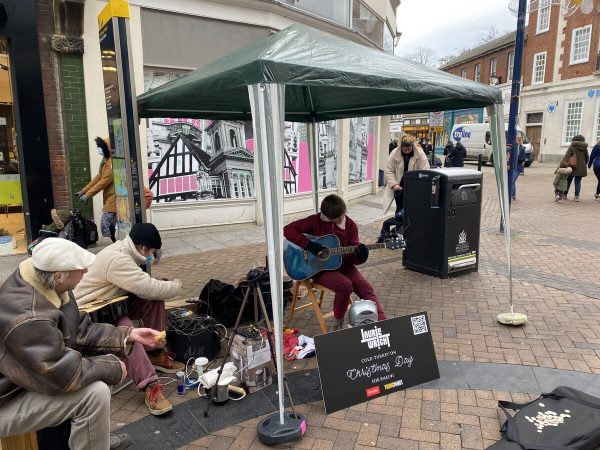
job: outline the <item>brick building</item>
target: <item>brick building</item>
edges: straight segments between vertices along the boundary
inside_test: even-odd
[[[577,134],[583,134],[590,145],[600,139],[600,58],[599,54],[600,34],[600,0],[594,0],[593,12],[585,14],[581,9],[566,17],[564,9],[547,0],[539,2],[538,9],[529,13],[528,36],[523,59],[523,87],[521,92],[520,125],[526,132],[534,145],[535,154],[542,161],[556,162],[562,158],[572,137]]]
[[[600,38],[600,0],[595,0],[592,12],[586,14],[579,9],[567,16],[564,8],[550,0],[540,0],[536,10],[529,13],[522,67],[522,85],[519,108],[518,123],[528,136],[533,146],[536,160],[553,162],[561,159],[572,137],[577,134],[583,134],[592,145],[600,138],[600,56],[599,52]],[[515,31],[464,53],[440,68],[448,72],[487,84],[496,84],[503,91],[505,119],[508,120],[512,71],[514,63],[514,49]]]
[[[504,103],[504,113],[506,118],[508,117],[510,100],[510,93],[512,77],[512,72],[514,64],[514,45],[516,32],[511,32],[494,40],[474,48],[460,55],[453,59],[448,63],[440,67],[441,70],[469,79],[496,86],[502,90]]]

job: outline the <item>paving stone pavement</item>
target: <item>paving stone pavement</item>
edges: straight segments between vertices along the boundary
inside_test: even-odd
[[[437,358],[441,361],[512,364],[600,375],[600,321],[598,269],[600,265],[600,202],[593,200],[594,176],[583,179],[580,202],[554,203],[552,183],[554,166],[535,162],[517,182],[518,198],[512,205],[513,297],[516,311],[526,313],[530,319],[524,327],[510,328],[496,323],[496,314],[509,311],[505,237],[498,231],[499,215],[496,186],[491,167],[484,168],[484,188],[479,272],[443,280],[403,269],[399,252],[373,252],[361,270],[371,282],[388,316],[393,317],[425,310],[429,315]],[[308,430],[304,439],[292,444],[291,448],[334,448],[481,449],[498,440],[502,414],[497,407],[497,399],[525,401],[536,396],[519,392],[465,389],[416,389],[396,393],[326,416],[321,401],[298,406],[308,417]],[[247,224],[163,233],[166,255],[161,264],[153,267],[153,276],[176,275],[184,280],[186,297],[195,297],[210,278],[236,283],[253,265],[264,262],[265,247],[261,227]],[[252,419],[211,434],[182,448],[261,448],[254,430],[259,419]],[[111,427],[116,429],[148,415],[142,395],[129,388],[113,396]],[[371,242],[376,238],[382,218],[379,195],[367,197],[349,206],[349,215],[357,220],[364,241]],[[311,313],[305,310],[288,323],[308,335],[318,334],[318,326]],[[302,370],[316,368],[315,358],[286,364],[286,370]],[[177,405],[196,395],[177,396],[172,383],[165,388],[170,400]],[[331,310],[331,298],[327,297],[324,304],[324,311]]]

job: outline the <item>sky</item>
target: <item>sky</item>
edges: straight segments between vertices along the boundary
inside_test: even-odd
[[[397,12],[397,29],[402,33],[395,54],[399,56],[404,56],[420,46],[432,48],[438,58],[456,52],[465,47],[474,47],[478,45],[479,38],[493,26],[504,33],[516,30],[517,19],[508,9],[509,0],[402,0]]]

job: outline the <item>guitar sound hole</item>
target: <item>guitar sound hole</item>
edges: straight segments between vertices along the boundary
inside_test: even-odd
[[[329,249],[325,249],[320,252],[319,257],[321,260],[325,260],[329,259],[330,256]]]

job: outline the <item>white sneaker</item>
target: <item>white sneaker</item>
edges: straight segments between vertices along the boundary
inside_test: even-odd
[[[574,199],[575,202],[579,202],[579,196],[575,196]]]
[[[557,202],[557,203],[561,201],[561,197],[558,195],[556,195],[555,198],[555,202]]]

